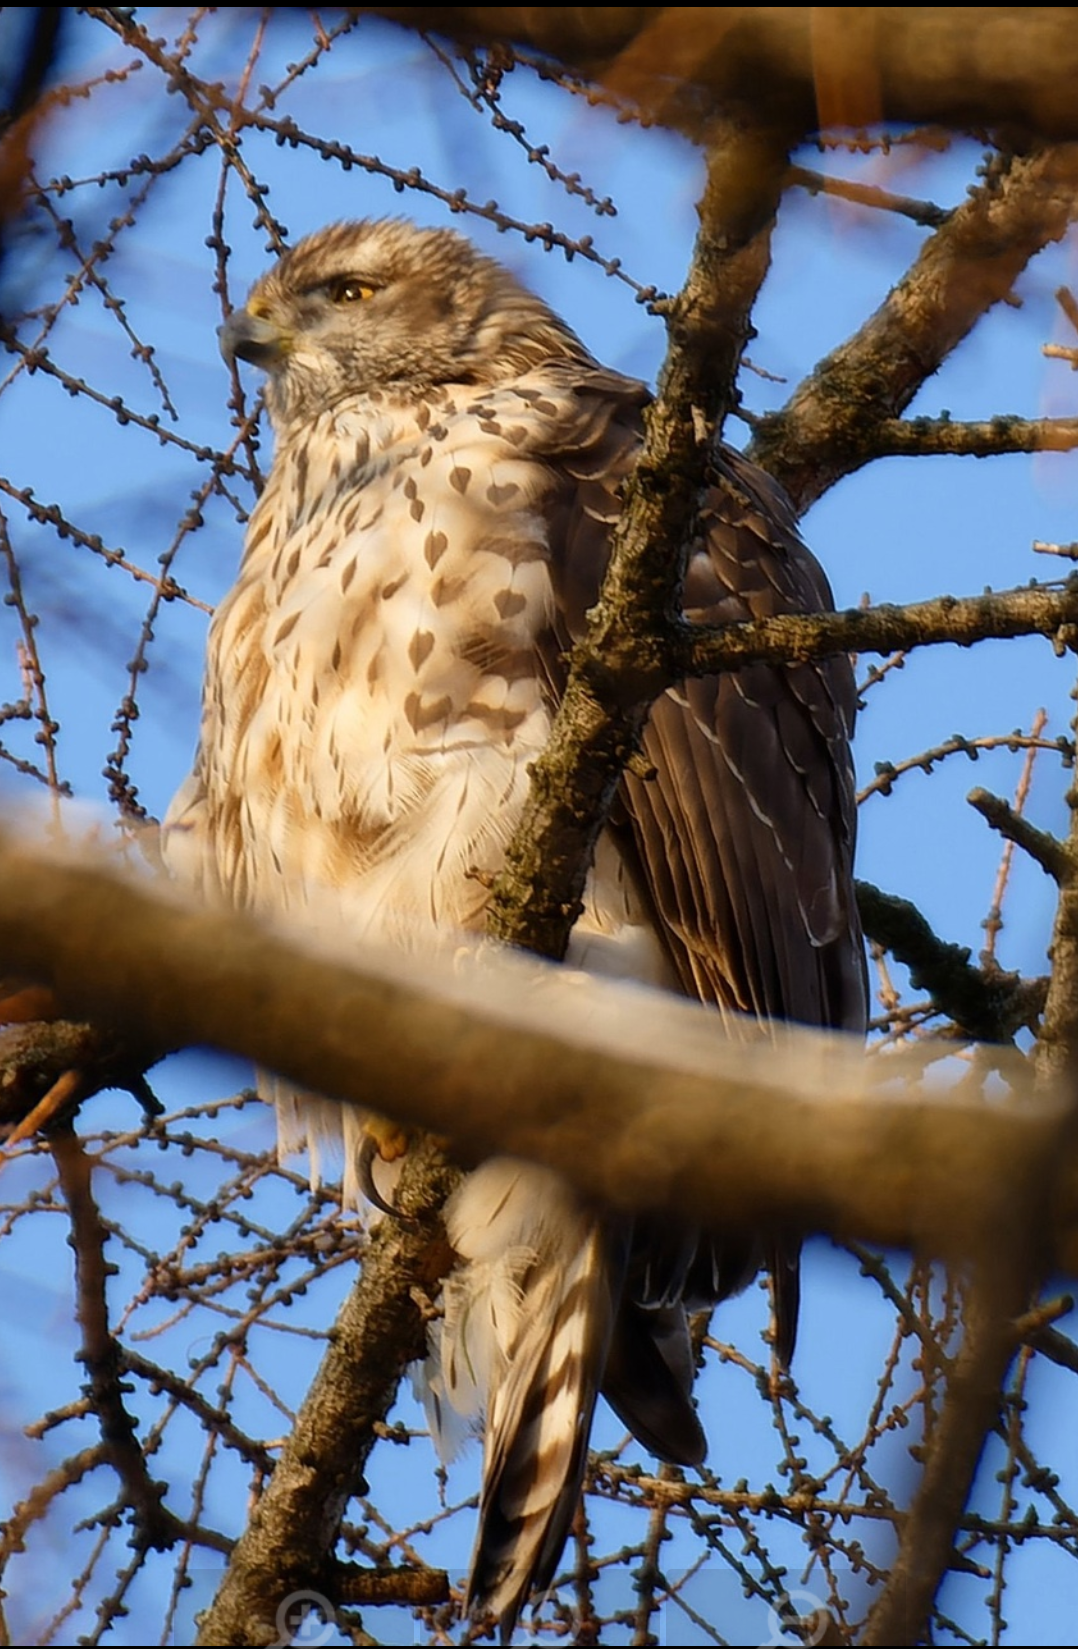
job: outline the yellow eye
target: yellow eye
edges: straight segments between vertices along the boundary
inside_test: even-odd
[[[337,304],[348,304],[371,299],[375,296],[376,288],[354,277],[343,277],[329,284],[328,290],[331,300]]]

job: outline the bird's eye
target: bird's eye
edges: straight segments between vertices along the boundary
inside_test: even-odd
[[[376,288],[354,277],[342,277],[328,284],[327,291],[333,303],[344,305],[371,299],[375,296]]]

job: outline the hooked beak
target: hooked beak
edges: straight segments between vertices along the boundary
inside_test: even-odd
[[[218,330],[219,343],[222,356],[229,366],[233,366],[237,358],[269,371],[279,363],[287,353],[288,343],[287,335],[277,324],[246,309],[236,309]]]

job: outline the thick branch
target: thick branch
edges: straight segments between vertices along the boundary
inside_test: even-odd
[[[975,792],[978,808],[1009,836],[1027,847],[1057,880],[1059,889],[1053,933],[1049,952],[1052,967],[1048,994],[1036,1051],[1037,1081],[1046,1090],[1050,1085],[1068,1094],[1071,1105],[1071,1134],[1078,1128],[1078,1104],[1074,1102],[1075,1078],[1078,1073],[1078,786],[1068,791],[1069,827],[1065,843],[1039,831],[1032,840],[1029,822],[1009,810],[1006,819],[986,805],[985,792]]]
[[[783,483],[801,512],[835,483],[890,448],[877,445],[877,431],[894,441],[896,421],[922,386],[991,306],[1005,298],[1032,255],[1063,234],[1078,208],[1078,146],[1063,145],[998,163],[988,180],[928,239],[912,267],[866,324],[815,368],[781,412],[760,419],[748,454]]]
[[[587,639],[576,651],[569,686],[546,751],[534,767],[532,793],[493,895],[489,927],[496,936],[557,957],[563,956],[595,842],[654,696],[686,675],[704,675],[760,661],[781,665],[847,652],[888,654],[946,641],[966,647],[984,639],[1036,634],[1050,636],[1057,647],[1075,646],[1078,635],[1078,575],[1061,587],[1035,586],[962,598],[946,596],[904,606],[885,605],[836,613],[793,614],[716,628],[690,625],[670,614],[673,557],[656,552],[665,532],[685,531],[683,510],[696,496],[684,473],[667,490],[660,487],[661,462],[669,460],[669,430],[663,425],[659,460],[640,476],[626,509],[624,533]]]
[[[145,1082],[144,1071],[170,1050],[162,1045],[150,1049],[140,1038],[128,1046],[123,1040],[95,1025],[59,1020],[47,1023],[39,1020],[29,1024],[5,1025],[0,1031],[0,1133],[17,1124],[67,1071],[77,1070],[82,1078],[80,1092],[83,1099],[105,1088],[120,1088],[133,1092],[148,1111],[157,1105]]]
[[[1072,91],[1078,79],[1078,15],[1074,8],[1008,7],[827,8],[767,7],[451,7],[368,7],[386,18],[464,39],[525,44],[554,57],[646,109],[651,117],[695,131],[704,112],[752,97],[762,112],[794,117],[806,131],[828,124],[868,125],[881,121],[924,122],[967,128],[1014,124],[1055,137],[1078,137],[1078,108]]]
[[[713,1225],[717,1208],[731,1226],[777,1224],[954,1254],[978,1249],[993,1186],[1014,1186],[1058,1126],[1055,1103],[1023,1101],[1015,1108],[921,1091],[916,1068],[893,1059],[870,1061],[847,1039],[783,1027],[764,1032],[738,1022],[728,1036],[715,1012],[668,994],[593,980],[506,955],[469,967],[464,958],[385,953],[352,967],[318,956],[239,915],[186,911],[149,889],[84,865],[58,862],[0,841],[0,874],[7,893],[0,914],[0,948],[17,966],[47,978],[70,1008],[119,1027],[134,1026],[162,1047],[208,1043],[258,1060],[297,1082],[448,1136],[465,1160],[503,1151],[546,1163],[610,1207],[667,1212]],[[1054,1222],[1046,1234],[1060,1266],[1078,1273],[1078,1168],[1060,1152]]]
[[[547,749],[534,766],[531,796],[493,894],[489,927],[496,936],[558,958],[564,954],[596,840],[651,703],[659,692],[686,675],[704,675],[761,661],[780,665],[847,652],[888,654],[944,641],[967,646],[984,639],[1043,633],[1058,647],[1075,645],[1078,634],[1078,575],[1061,588],[1038,586],[965,598],[945,596],[926,602],[833,613],[793,614],[716,628],[690,625],[671,615],[673,558],[656,553],[665,532],[680,533],[696,495],[684,473],[668,489],[660,487],[661,464],[669,458],[669,428],[663,423],[659,460],[640,474],[626,510],[624,532],[587,639],[576,649],[569,685]],[[672,535],[665,543],[687,541]]]
[[[768,264],[771,227],[786,170],[786,146],[780,134],[758,126],[731,122],[712,134],[707,185],[700,208],[701,225],[685,287],[668,308],[669,349],[656,400],[648,411],[645,444],[627,488],[603,591],[584,640],[575,648],[567,688],[547,749],[535,764],[529,800],[492,895],[487,926],[494,935],[556,958],[563,956],[579,909],[588,868],[625,764],[635,747],[652,701],[669,681],[662,637],[676,622],[686,558],[708,469],[711,433],[730,406],[753,301]]]
[[[882,1595],[871,1614],[863,1641],[870,1645],[923,1643],[934,1598],[953,1557],[954,1532],[968,1499],[988,1434],[997,1424],[1002,1388],[1018,1341],[1019,1323],[1051,1262],[1045,1234],[1043,1193],[1053,1185],[1052,1161],[1046,1153],[1039,1164],[1031,1160],[1009,1190],[1003,1184],[984,1188],[984,1211],[995,1231],[995,1245],[980,1255],[966,1302],[963,1347],[949,1375],[944,1407],[928,1451],[925,1471],[904,1526],[899,1554]],[[1074,1100],[1074,1081],[1078,1068],[1078,790],[1069,792],[1070,828],[1066,844],[1038,832],[1041,864],[1057,877],[1059,890],[1052,945],[1052,969],[1036,1050],[1036,1090],[1066,1096],[1052,1148],[1073,1159],[1078,1108]],[[1006,818],[1006,833],[1016,841],[1033,829],[1015,811],[997,803]],[[983,791],[977,804],[991,817]]]

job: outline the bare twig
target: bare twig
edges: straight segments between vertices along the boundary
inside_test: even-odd
[[[408,1223],[387,1219],[373,1237],[359,1277],[338,1318],[332,1340],[267,1487],[235,1549],[215,1601],[200,1622],[198,1641],[203,1644],[268,1645],[281,1641],[280,1605],[296,1590],[323,1589],[330,1604],[355,1596],[356,1574],[335,1563],[332,1556],[345,1506],[361,1482],[363,1469],[406,1364],[425,1353],[426,1325],[412,1298],[411,1284],[435,1290],[451,1256],[436,1214],[456,1177],[430,1147],[410,1153],[399,1190],[400,1206],[414,1218]],[[445,1594],[444,1575],[425,1586],[424,1602]],[[397,1575],[390,1596],[402,1597],[405,1582]]]
[[[124,1500],[135,1516],[135,1543],[139,1549],[169,1547],[182,1535],[182,1526],[164,1504],[165,1484],[151,1479],[133,1419],[125,1407],[122,1394],[122,1353],[109,1328],[105,1284],[109,1269],[103,1255],[107,1236],[92,1195],[90,1162],[80,1141],[69,1129],[59,1129],[52,1138],[51,1147],[70,1214],[76,1266],[78,1313],[82,1334],[81,1359],[88,1373],[90,1402],[97,1414],[109,1460],[122,1480]]]
[[[1008,840],[1023,848],[1047,874],[1062,884],[1068,872],[1069,862],[1064,845],[1049,833],[1034,826],[1004,800],[978,786],[969,793],[967,800],[987,821],[990,825]]]

